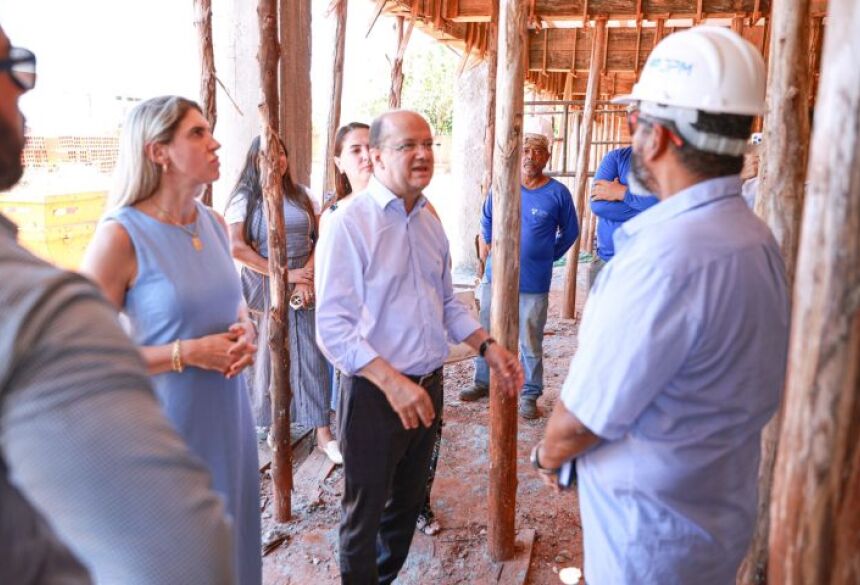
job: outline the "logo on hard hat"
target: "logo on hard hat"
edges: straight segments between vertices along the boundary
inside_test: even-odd
[[[690,63],[675,59],[663,58],[655,58],[648,61],[648,67],[657,69],[660,73],[665,73],[675,72],[684,73],[691,75],[694,66]]]

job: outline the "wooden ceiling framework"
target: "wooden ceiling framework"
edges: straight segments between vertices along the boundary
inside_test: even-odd
[[[651,50],[664,36],[699,23],[710,23],[731,27],[760,49],[767,59],[771,0],[524,0],[529,4],[526,85],[548,99],[568,99],[585,93],[595,19],[607,19],[607,46],[600,74],[599,95],[609,97],[630,91]],[[494,20],[492,0],[377,0],[377,12],[413,20],[416,26],[442,43],[453,47],[462,53],[461,69],[487,55],[491,24]],[[821,48],[820,38],[826,7],[826,0],[813,0],[810,4],[810,17],[817,32],[810,41],[810,64],[817,72]]]

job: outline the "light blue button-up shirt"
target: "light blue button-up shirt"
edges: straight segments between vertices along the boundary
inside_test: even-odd
[[[329,216],[316,249],[316,332],[319,348],[340,371],[353,375],[376,357],[381,357],[402,373],[421,376],[440,367],[448,353],[448,336],[458,344],[481,327],[463,304],[455,298],[451,279],[449,245],[441,223],[425,209],[426,201],[422,196],[407,216],[403,201],[373,177],[366,190],[356,195],[350,205],[341,207]]]
[[[736,176],[700,182],[651,208],[619,227],[615,236],[616,256],[601,272],[591,292],[583,316],[578,348],[561,394],[566,408],[604,441],[578,458],[579,492],[585,543],[585,575],[589,583],[603,584],[722,585],[735,582],[735,574],[751,540],[756,514],[760,432],[777,408],[784,380],[789,326],[789,308],[783,261],[769,229],[751,212],[740,195],[741,183]]]

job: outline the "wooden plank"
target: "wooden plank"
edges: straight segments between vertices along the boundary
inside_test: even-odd
[[[280,135],[289,152],[289,164],[292,178],[296,183],[310,185],[312,159],[312,99],[310,74],[311,66],[311,0],[278,0],[279,5],[280,59]]]
[[[594,109],[599,84],[598,69],[602,59],[602,55],[606,48],[606,21],[599,18],[594,28],[594,41],[591,54],[591,65],[589,73],[587,90],[582,123],[583,138],[577,161],[574,195],[575,207],[580,219],[580,233],[582,233],[582,217],[585,204],[587,175],[586,169],[588,168],[592,126],[594,117]],[[576,277],[581,239],[578,238],[568,253],[565,277],[565,284],[563,296],[562,317],[569,319],[575,318],[576,288]]]
[[[520,178],[523,102],[525,36],[527,24],[527,3],[517,0],[500,0],[499,8],[498,48],[504,58],[498,58],[493,183],[493,239],[492,244],[493,264],[491,334],[509,351],[516,351],[518,336],[518,313],[507,309],[517,305],[519,296],[520,252],[521,185]],[[510,397],[500,389],[495,374],[490,375],[490,472],[488,494],[488,545],[490,557],[495,561],[509,560],[515,553],[514,528],[516,509],[517,464],[516,458],[517,416],[517,397]]]
[[[335,19],[335,40],[333,45],[332,68],[332,80],[326,138],[325,159],[325,169],[323,183],[325,192],[334,193],[336,170],[334,162],[334,148],[335,138],[340,122],[345,46],[347,15],[347,0],[335,0],[331,14]]]
[[[532,553],[536,532],[532,527],[525,529],[521,529],[516,536],[515,551],[513,558],[504,562],[499,566],[494,567],[497,575],[496,583],[499,585],[524,585],[528,576]]]
[[[836,584],[857,583],[860,572],[860,404],[860,231],[860,179],[860,69],[851,57],[860,54],[860,13],[854,0],[830,0],[823,59],[823,67],[812,143],[794,300],[784,418],[774,480],[768,582],[789,585],[805,583]],[[774,19],[774,37],[780,36]]]
[[[328,477],[335,466],[321,450],[314,448],[305,460],[296,471],[294,485],[295,494],[305,501],[310,502],[318,499],[322,490],[321,485],[324,480]]]

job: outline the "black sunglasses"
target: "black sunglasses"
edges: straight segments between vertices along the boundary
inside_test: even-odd
[[[8,71],[11,79],[21,90],[28,91],[34,88],[36,81],[36,55],[27,49],[19,47],[10,47],[8,57],[5,59],[0,60],[0,71]]]

